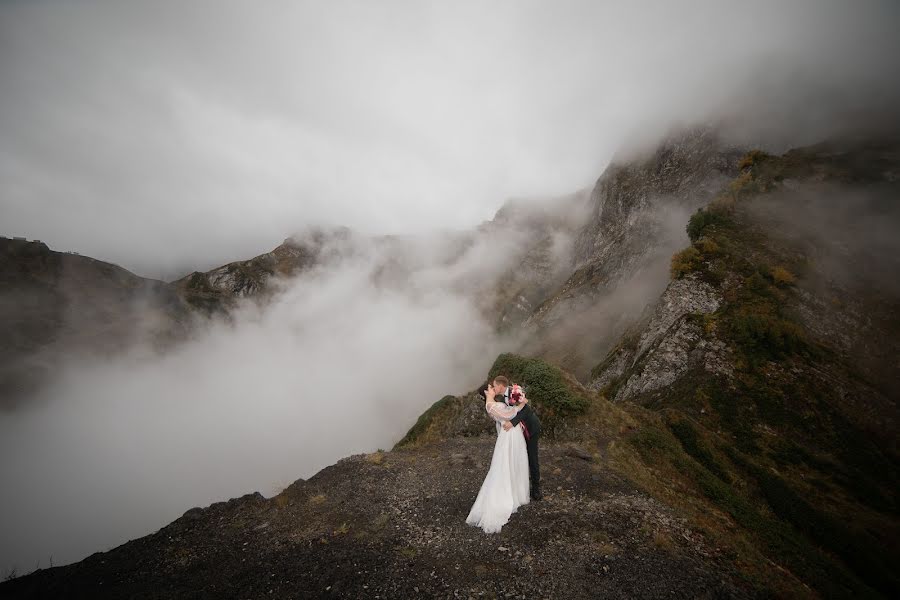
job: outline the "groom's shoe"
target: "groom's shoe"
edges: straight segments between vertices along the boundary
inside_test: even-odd
[[[539,489],[532,489],[530,495],[531,500],[538,501],[542,500],[544,498],[543,497]]]

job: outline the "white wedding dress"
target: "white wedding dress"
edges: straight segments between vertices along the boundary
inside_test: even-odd
[[[487,413],[496,421],[497,437],[489,470],[466,520],[467,524],[480,527],[487,533],[499,532],[519,506],[529,503],[529,475],[526,443],[522,428],[517,426],[505,431],[502,427],[502,423],[512,418],[517,411],[501,402],[492,401],[486,404]]]

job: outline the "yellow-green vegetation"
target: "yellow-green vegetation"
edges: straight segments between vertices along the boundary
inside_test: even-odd
[[[687,232],[691,241],[697,241],[706,229],[712,227],[721,227],[730,224],[729,210],[724,203],[718,203],[715,205],[710,205],[704,208],[698,209],[691,217],[687,226]]]
[[[781,266],[774,266],[771,272],[772,277],[775,284],[781,286],[793,285],[796,280],[795,276],[785,268]]]
[[[736,200],[742,192],[746,192],[753,182],[753,178],[751,172],[744,172],[730,183],[728,188],[732,198]]]
[[[347,534],[350,530],[350,526],[346,522],[342,522],[340,526],[335,529],[333,533],[334,536]]]
[[[717,243],[711,238],[703,237],[697,241],[696,245],[699,250],[705,255],[714,255],[718,253],[720,249]]]
[[[379,451],[366,455],[366,460],[370,463],[375,465],[379,465],[383,464],[384,460],[384,455],[383,451],[379,450]]]
[[[658,548],[665,551],[671,551],[674,547],[673,541],[669,535],[664,532],[660,531],[654,531],[652,537],[654,545]]]
[[[699,268],[701,261],[701,254],[696,247],[690,246],[673,255],[671,260],[670,271],[673,279],[679,278]]]
[[[738,166],[741,171],[752,168],[770,158],[772,156],[761,150],[757,149],[753,149],[746,154],[740,161]]]

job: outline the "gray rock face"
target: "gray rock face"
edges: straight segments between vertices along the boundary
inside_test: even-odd
[[[475,394],[461,396],[461,409],[449,423],[447,432],[447,436],[471,436],[483,433],[496,434],[496,424],[486,413],[484,401]]]
[[[625,377],[624,383],[619,386],[613,399],[617,401],[627,401],[641,394],[660,389],[671,384],[690,368],[699,367],[710,372],[728,376],[732,373],[726,345],[712,336],[705,336],[701,324],[692,316],[716,312],[722,301],[719,290],[694,275],[688,275],[671,282],[657,303],[651,315],[633,344],[621,346],[610,353],[602,367],[588,385],[593,389],[600,389]]]
[[[656,306],[655,311],[647,327],[640,337],[635,354],[635,362],[652,345],[653,345],[672,328],[673,324],[687,314],[692,313],[708,314],[716,311],[721,303],[719,292],[711,285],[698,279],[695,275],[689,275],[682,278],[672,281],[666,289]]]
[[[709,130],[692,130],[670,138],[652,154],[626,163],[612,164],[596,183],[590,198],[590,217],[575,239],[572,255],[573,274],[541,303],[523,325],[538,342],[530,350],[560,364],[582,378],[587,378],[587,369],[596,364],[628,326],[635,322],[645,307],[662,293],[668,281],[668,267],[671,254],[688,244],[685,227],[690,216],[696,209],[707,204],[724,185],[738,173],[737,165],[744,150],[726,146]],[[552,328],[555,335],[545,333]]]
[[[632,350],[620,347],[613,350],[607,358],[605,365],[601,372],[591,380],[588,387],[592,389],[599,390],[605,387],[622,376],[632,363],[634,354]]]
[[[648,213],[653,207],[678,206],[686,208],[691,212],[706,204],[725,183],[737,174],[737,164],[745,150],[728,147],[710,130],[696,129],[684,132],[667,140],[650,156],[643,160],[611,165],[597,182],[591,197],[593,218],[580,234],[575,247],[576,260],[580,263],[606,262],[613,257],[625,258],[616,247],[624,235],[641,233],[652,221]],[[638,246],[650,247],[654,245],[654,239],[637,240]]]
[[[652,391],[669,385],[687,370],[691,355],[702,334],[698,325],[682,317],[664,335],[657,338],[658,342],[643,358],[640,371],[631,375],[625,384],[618,391],[614,399],[618,401],[624,401],[640,393]]]

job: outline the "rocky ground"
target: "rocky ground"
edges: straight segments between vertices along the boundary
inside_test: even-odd
[[[352,598],[469,597],[502,598],[747,598],[757,594],[734,573],[729,561],[668,508],[635,489],[629,482],[600,466],[602,461],[576,446],[545,443],[541,447],[545,500],[521,507],[499,534],[488,535],[464,522],[489,465],[494,440],[488,435],[346,458],[268,500],[257,493],[187,511],[181,518],[152,534],[71,565],[39,570],[0,585],[1,597],[260,598],[348,597]]]

